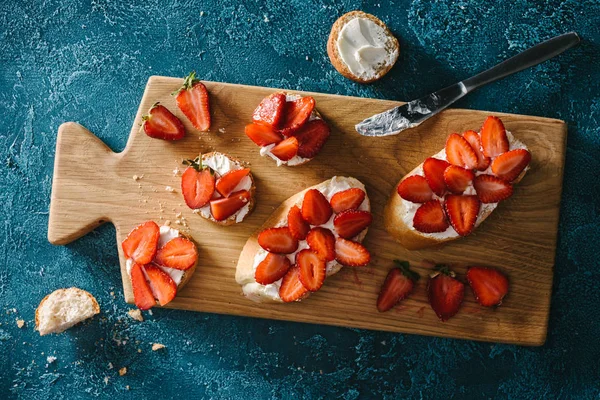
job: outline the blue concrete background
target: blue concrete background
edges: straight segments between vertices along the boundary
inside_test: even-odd
[[[0,201],[4,208],[0,234],[0,396],[34,399],[120,396],[135,398],[373,398],[598,398],[600,394],[599,245],[600,219],[600,3],[596,0],[502,1],[402,0],[369,4],[347,0],[234,2],[198,1],[33,0],[20,2],[1,0],[0,5]],[[553,60],[489,86],[465,98],[456,106],[560,118],[570,126],[549,336],[545,347],[530,348],[156,309],[142,324],[130,319],[122,295],[113,226],[105,226],[67,247],[53,247],[46,239],[55,139],[59,124],[73,120],[84,124],[117,152],[123,148],[148,77],[153,74],[183,76],[194,68],[202,79],[392,99],[412,99],[473,74],[544,39],[573,29],[581,34],[583,45]],[[382,18],[399,38],[402,49],[398,63],[386,78],[368,87],[345,80],[330,66],[325,49],[330,26],[343,12],[361,8]],[[40,299],[53,289],[76,284],[96,295],[103,311],[100,316],[60,336],[40,337],[34,330],[34,311]],[[167,351],[151,352],[152,342],[164,343]],[[24,319],[25,327],[18,329],[15,319]],[[123,377],[116,372],[124,366],[129,370]],[[49,364],[48,355],[58,358]]]

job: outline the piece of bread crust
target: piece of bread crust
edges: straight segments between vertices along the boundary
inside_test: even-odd
[[[339,73],[345,77],[356,82],[365,84],[373,82],[379,79],[389,72],[390,69],[394,66],[397,59],[390,65],[382,65],[373,78],[369,79],[360,78],[352,73],[342,59],[337,48],[337,40],[340,32],[346,23],[355,18],[366,18],[372,21],[384,29],[392,42],[391,51],[397,50],[399,55],[400,47],[398,41],[389,29],[385,23],[375,16],[358,10],[347,13],[338,18],[333,25],[327,43],[327,52],[332,64]]]
[[[35,320],[36,330],[38,330],[41,336],[51,333],[61,333],[73,326],[84,320],[92,317],[100,312],[100,308],[96,299],[89,292],[75,287],[59,289],[47,295],[42,299],[35,312]],[[79,295],[83,296],[91,301],[93,314],[76,320],[72,321],[64,329],[60,329],[56,326],[52,327],[42,327],[41,324],[42,321],[45,303],[49,301],[53,301],[54,297],[65,296],[73,297]]]

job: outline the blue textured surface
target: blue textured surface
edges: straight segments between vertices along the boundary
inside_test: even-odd
[[[383,396],[391,398],[598,398],[600,394],[600,324],[597,307],[600,302],[600,271],[597,253],[600,248],[600,9],[598,0],[500,1],[405,0],[369,5],[354,1],[247,2],[141,1],[137,2],[54,0],[23,2],[19,5],[3,0],[0,9],[0,202],[4,208],[0,234],[0,397],[69,398],[88,395],[168,398],[184,395],[212,398],[366,398]],[[182,76],[194,68],[202,79],[383,98],[411,99],[464,78],[542,40],[573,29],[583,37],[583,45],[555,59],[487,87],[459,102],[461,107],[554,117],[568,122],[569,136],[554,288],[548,340],[544,347],[528,348],[157,309],[142,324],[128,318],[122,294],[113,226],[105,226],[67,247],[54,247],[46,241],[47,223],[56,132],[62,121],[79,121],[117,151],[123,148],[149,74]],[[361,86],[342,78],[330,65],[324,48],[331,25],[343,12],[359,8],[383,18],[399,38],[402,48],[398,63],[386,78],[370,86]],[[61,335],[41,338],[34,330],[34,311],[40,299],[53,289],[76,284],[97,296],[103,311],[100,316]],[[150,351],[153,341],[166,344],[166,351]],[[16,326],[17,317],[26,320],[23,330]],[[129,372],[121,378],[117,370],[125,365]],[[48,365],[46,356],[54,355],[58,359]]]

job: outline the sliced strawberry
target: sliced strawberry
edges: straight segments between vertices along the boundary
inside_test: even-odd
[[[472,195],[465,196],[457,195],[448,195],[445,200],[445,204],[446,213],[451,224],[455,231],[461,236],[465,236],[471,233],[474,228],[478,215],[480,207],[480,202],[476,196]]]
[[[156,256],[154,261],[161,266],[182,270],[187,270],[196,264],[198,256],[197,246],[191,241],[182,237],[177,237],[172,239],[157,251]]]
[[[219,178],[216,182],[215,188],[223,197],[227,197],[233,192],[244,177],[248,176],[250,172],[250,168],[242,168],[244,169],[233,170],[228,172]]]
[[[330,204],[334,212],[337,213],[350,209],[357,209],[363,202],[367,194],[362,189],[356,188],[351,188],[346,190],[338,192],[331,197]]]
[[[264,285],[270,284],[279,280],[285,275],[291,266],[291,263],[285,255],[270,253],[268,253],[264,260],[260,262],[255,271],[255,279],[257,283]]]
[[[393,260],[399,266],[390,270],[381,288],[381,290],[377,300],[377,308],[379,312],[386,312],[392,308],[411,293],[414,287],[415,282],[421,277],[418,274],[410,270],[409,263],[405,261]]]
[[[148,264],[143,267],[145,271],[150,286],[154,295],[162,307],[174,299],[177,293],[177,285],[168,274],[158,267],[152,264]]]
[[[444,180],[449,191],[455,193],[462,194],[466,188],[470,185],[472,181],[475,177],[475,174],[471,170],[465,169],[459,166],[451,165],[445,170],[444,175]]]
[[[283,302],[287,302],[300,301],[308,294],[308,290],[304,286],[300,280],[300,270],[298,266],[292,266],[288,271],[283,278],[279,291],[279,295]]]
[[[423,164],[423,171],[426,179],[431,189],[435,193],[439,196],[443,195],[446,189],[443,173],[450,164],[446,161],[434,158],[427,158]]]
[[[496,269],[483,267],[470,267],[467,272],[467,279],[472,289],[476,299],[479,304],[486,307],[498,306],[501,305],[504,296],[508,293],[509,283],[506,276]]]
[[[208,203],[214,194],[215,186],[215,178],[214,173],[211,168],[202,165],[202,157],[200,156],[193,160],[185,160],[184,164],[189,165],[182,175],[181,188],[184,199],[188,207],[192,209],[199,209]]]
[[[513,192],[513,188],[511,184],[499,178],[492,175],[479,175],[474,179],[473,184],[479,199],[482,203],[496,203],[510,197]]]
[[[258,242],[261,247],[266,250],[273,253],[287,254],[295,252],[298,247],[298,240],[293,237],[288,227],[279,227],[275,228],[269,228],[261,232],[258,236]]]
[[[211,201],[210,206],[211,214],[216,221],[222,221],[227,219],[233,215],[250,201],[251,197],[250,192],[246,190],[241,190],[231,194],[228,198],[219,198]]]
[[[294,205],[288,212],[288,226],[293,237],[298,240],[305,240],[310,229],[310,225],[304,219],[301,212],[299,207]]]
[[[452,133],[447,140],[445,148],[447,161],[452,164],[458,166],[469,169],[475,169],[478,165],[478,158],[474,150],[466,139],[456,133]]]
[[[245,126],[245,133],[253,142],[259,146],[266,146],[274,143],[278,143],[284,139],[275,129],[270,126],[253,123]]]
[[[336,215],[333,222],[336,231],[340,237],[348,239],[352,238],[360,233],[372,223],[372,214],[368,211],[364,211],[352,209],[341,212]]]
[[[319,152],[330,136],[330,129],[327,123],[321,119],[316,119],[308,122],[297,131],[295,135],[299,142],[298,156],[305,158],[314,158]]]
[[[412,175],[401,181],[397,188],[398,194],[405,200],[415,203],[424,203],[433,199],[434,194],[426,179],[422,176],[418,175]]]
[[[369,252],[362,244],[342,238],[337,238],[335,246],[336,260],[341,264],[346,265],[344,266],[358,267],[367,265],[370,261],[371,256]]]
[[[335,258],[335,242],[336,240],[334,234],[328,229],[320,227],[316,227],[311,229],[306,238],[308,244],[311,250],[313,250],[319,257],[325,261],[333,261]]]
[[[177,105],[195,128],[201,131],[208,131],[210,127],[211,122],[209,98],[208,92],[204,84],[195,78],[195,72],[191,72],[185,79],[181,88],[175,92]]]
[[[160,230],[157,224],[152,221],[148,221],[139,225],[133,229],[122,243],[122,247],[125,257],[133,259],[137,263],[142,265],[150,263],[154,257],[157,251],[158,242],[160,235]]]
[[[502,154],[495,158],[492,164],[492,171],[495,175],[504,180],[510,182],[516,179],[529,164],[531,160],[531,156],[530,152],[524,149],[516,149]]]
[[[286,102],[285,111],[285,119],[282,126],[281,133],[287,137],[294,135],[308,120],[315,106],[314,98],[307,96],[293,101]]]
[[[146,279],[142,268],[139,264],[133,263],[130,273],[131,279],[132,289],[136,306],[141,310],[147,310],[156,305],[156,301],[152,292],[152,290]]]
[[[319,257],[315,251],[309,249],[305,249],[296,254],[296,264],[299,268],[299,278],[303,286],[308,290],[312,292],[318,291],[322,286],[326,276],[326,263],[323,259]]]
[[[507,152],[509,149],[509,143],[505,128],[502,122],[499,118],[490,115],[485,121],[481,129],[481,142],[484,156],[489,157],[496,157],[503,153]]]
[[[481,139],[478,133],[472,130],[464,132],[463,136],[471,146],[475,152],[476,156],[477,156],[478,162],[476,169],[482,171],[488,168],[490,161],[489,157],[484,156],[482,147],[481,143]]]
[[[271,153],[275,156],[282,161],[288,161],[298,154],[299,143],[297,137],[289,137],[278,143],[271,149]]]
[[[329,202],[319,190],[315,189],[310,189],[305,193],[301,209],[302,215],[305,221],[312,225],[322,225],[328,221],[332,214],[332,208]]]
[[[419,207],[415,213],[413,220],[413,227],[420,232],[427,233],[444,232],[449,226],[447,219],[440,201],[436,200],[430,200]]]
[[[285,93],[278,92],[280,93],[274,93],[263,99],[253,113],[253,121],[256,123],[269,125],[275,129],[279,128],[283,118],[286,102],[286,97]]]
[[[185,135],[185,129],[180,120],[165,107],[157,103],[149,110],[149,114],[142,117],[144,133],[153,138],[157,138],[167,140],[181,140]]]
[[[428,296],[430,304],[435,313],[442,321],[446,321],[457,313],[461,305],[464,298],[464,284],[455,278],[455,273],[444,266],[440,266],[435,274],[429,279],[428,286]]]

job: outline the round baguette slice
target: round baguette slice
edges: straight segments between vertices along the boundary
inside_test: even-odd
[[[64,289],[59,289],[44,297],[36,310],[35,316],[36,330],[38,330],[41,336],[52,333],[60,333],[85,320],[92,317],[100,312],[100,308],[95,298],[88,292],[74,287]]]

